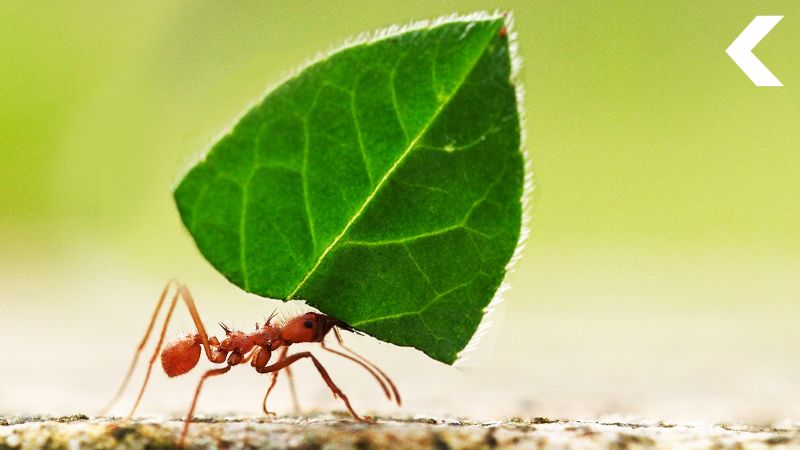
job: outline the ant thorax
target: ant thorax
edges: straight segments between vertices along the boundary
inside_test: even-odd
[[[224,324],[220,323],[226,335],[224,339],[216,347],[220,350],[226,352],[232,352],[247,353],[255,347],[272,347],[271,343],[280,340],[280,333],[278,329],[267,322],[262,328],[256,324],[256,330],[249,333],[237,330],[232,330]]]
[[[255,345],[247,334],[241,331],[226,331],[226,337],[223,339],[218,348],[223,351],[228,352],[234,352],[245,353],[251,350]]]
[[[255,349],[268,353],[281,345],[280,330],[266,322],[262,328],[256,324],[256,330],[249,333],[237,330],[232,330],[224,324],[220,323],[226,335],[220,343],[215,337],[209,341],[213,348],[211,362],[220,363],[227,359],[229,364],[236,365],[243,361],[244,355],[249,353]]]

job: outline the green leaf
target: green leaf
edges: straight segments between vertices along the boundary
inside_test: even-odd
[[[452,364],[476,331],[485,308],[501,284],[520,235],[524,170],[516,92],[512,79],[509,43],[503,15],[455,19],[383,35],[342,49],[313,64],[269,93],[236,124],[182,180],[173,193],[182,219],[204,256],[229,280],[249,292],[276,299],[302,299],[314,307],[386,342],[414,347],[443,362]]]

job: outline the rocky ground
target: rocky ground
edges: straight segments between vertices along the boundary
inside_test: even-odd
[[[187,443],[188,448],[213,448],[230,449],[253,448],[286,449],[512,449],[605,449],[622,450],[642,448],[663,449],[721,450],[776,449],[800,448],[800,424],[778,424],[770,426],[755,426],[720,424],[707,426],[652,422],[581,421],[539,418],[517,418],[494,422],[476,422],[467,420],[422,418],[376,418],[373,424],[354,423],[349,418],[335,415],[316,415],[266,419],[211,417],[200,417],[192,425]],[[65,417],[0,417],[0,450],[46,448],[58,449],[99,448],[157,449],[175,447],[183,422],[176,419],[137,419],[128,423],[112,418],[92,418],[82,415]]]

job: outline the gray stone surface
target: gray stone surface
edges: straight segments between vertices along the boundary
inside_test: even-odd
[[[488,449],[605,449],[622,450],[642,448],[663,449],[732,449],[739,450],[800,448],[800,426],[790,423],[765,426],[731,425],[687,425],[658,422],[616,422],[561,420],[538,418],[517,418],[495,422],[477,422],[465,420],[425,418],[377,418],[374,424],[359,424],[339,415],[288,416],[275,419],[253,418],[200,417],[192,424],[186,448],[218,448],[231,449],[254,448],[287,449]],[[176,419],[138,419],[128,422],[113,418],[93,418],[77,415],[57,418],[29,417],[0,417],[0,449],[19,449],[52,448],[57,449],[102,448],[154,449],[175,447],[183,422]]]

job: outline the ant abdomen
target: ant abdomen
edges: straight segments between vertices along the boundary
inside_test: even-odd
[[[184,338],[167,345],[161,353],[161,358],[162,368],[169,377],[175,377],[186,373],[195,367],[199,361],[201,353],[201,348],[199,336],[195,335]]]

